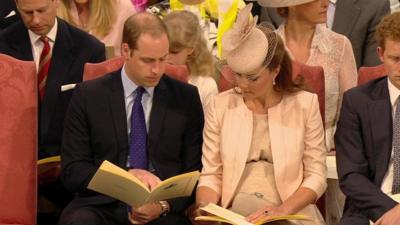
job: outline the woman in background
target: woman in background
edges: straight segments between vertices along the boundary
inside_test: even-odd
[[[170,37],[170,50],[169,63],[176,65],[186,65],[189,73],[189,77],[188,82],[198,88],[203,107],[205,107],[209,101],[210,97],[218,93],[218,89],[215,80],[214,81],[215,71],[214,58],[207,47],[207,43],[204,37],[204,34],[198,20],[197,16],[188,11],[175,11],[168,14],[164,19],[168,29]]]
[[[239,13],[236,23],[231,30],[227,31],[223,38],[224,54],[228,65],[234,73],[236,88],[222,93],[212,98],[206,110],[203,137],[203,154],[202,159],[203,167],[196,194],[196,208],[212,203],[218,204],[244,216],[251,222],[272,217],[293,214],[304,214],[313,221],[291,221],[284,224],[320,225],[325,224],[318,210],[314,204],[326,189],[326,169],[325,162],[326,152],[323,126],[316,95],[302,90],[300,83],[292,81],[291,61],[280,38],[272,29],[261,25],[256,26],[256,19],[249,23],[251,3]],[[202,210],[195,210],[194,215],[200,215]]]
[[[93,35],[104,43],[108,49],[112,50],[111,52],[107,52],[108,58],[121,55],[120,51],[120,47],[122,39],[122,32],[124,23],[127,18],[135,13],[134,6],[130,0],[60,0],[60,2],[57,15],[61,18],[81,29]]]
[[[329,2],[328,0],[258,0],[260,5],[268,7],[276,7],[279,13],[285,20],[279,27],[277,31],[282,38],[289,54],[292,59],[301,63],[313,66],[319,66],[323,67],[325,79],[325,120],[326,142],[328,150],[334,149],[333,135],[334,135],[343,93],[347,90],[357,85],[357,69],[350,41],[343,35],[333,32],[326,27],[327,13]]]

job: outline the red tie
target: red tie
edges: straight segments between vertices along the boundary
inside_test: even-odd
[[[46,37],[41,37],[39,40],[43,42],[44,46],[40,56],[38,74],[38,88],[39,92],[40,100],[42,100],[45,93],[45,89],[48,72],[51,61],[51,50],[49,42],[49,39]]]

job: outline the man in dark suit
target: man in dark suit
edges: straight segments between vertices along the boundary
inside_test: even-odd
[[[76,192],[76,197],[63,212],[59,224],[64,225],[92,225],[112,224],[119,225],[132,223],[143,224],[190,224],[189,220],[185,218],[183,212],[194,201],[193,196],[146,204],[137,208],[133,207],[128,215],[127,205],[110,197],[88,190],[87,185],[103,161],[107,160],[125,169],[152,188],[161,180],[183,173],[201,169],[201,161],[202,132],[204,121],[202,107],[197,89],[191,85],[177,81],[164,75],[165,66],[169,51],[169,43],[166,26],[158,17],[147,13],[139,13],[129,18],[125,23],[123,33],[122,54],[125,60],[124,66],[119,70],[106,75],[98,79],[78,84],[73,95],[66,119],[62,150],[62,181],[69,190]],[[147,160],[143,168],[134,165],[144,158],[133,156],[132,146],[136,146],[134,133],[141,128],[144,133],[144,156]],[[139,111],[143,110],[140,117],[134,109],[136,104],[140,104]],[[139,117],[143,118],[144,128],[139,126],[140,122],[135,122]]]
[[[350,41],[352,45],[354,54],[356,60],[357,68],[364,66],[374,66],[381,63],[377,55],[376,50],[377,45],[374,36],[375,28],[383,16],[390,13],[390,5],[388,0],[331,0],[328,11],[328,23],[330,20],[330,14],[332,11],[333,23],[327,26],[336,32],[346,36]],[[261,12],[260,21],[270,21],[274,26],[278,27],[283,19],[280,17],[275,8],[270,8],[262,7]]]
[[[388,76],[374,80],[368,83],[345,92],[339,120],[335,137],[335,142],[337,154],[337,166],[340,186],[346,197],[345,210],[340,225],[365,225],[369,224],[369,220],[374,221],[376,225],[398,225],[400,220],[400,205],[389,196],[400,193],[400,180],[395,179],[400,177],[399,165],[400,161],[400,138],[400,106],[399,102],[400,90],[400,33],[400,11],[384,18],[377,28],[378,54],[387,69]]]
[[[68,84],[74,84],[82,81],[83,68],[86,62],[100,62],[105,60],[105,46],[99,41],[92,36],[70,25],[64,21],[56,17],[56,8],[59,0],[17,0],[16,3],[22,19],[10,26],[0,34],[0,53],[6,54],[22,60],[34,60],[39,69],[39,60],[43,47],[43,43],[38,39],[45,36],[49,39],[50,45],[52,50],[50,67],[48,72],[44,95],[43,99],[40,101],[39,120],[39,158],[42,158],[59,154],[65,113],[73,90],[62,91],[62,86]]]

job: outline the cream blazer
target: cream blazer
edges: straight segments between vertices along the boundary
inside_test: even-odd
[[[280,103],[268,110],[268,117],[270,138],[276,184],[281,200],[285,200],[301,187],[306,187],[312,189],[320,197],[326,189],[326,149],[324,139],[324,130],[318,104],[317,95],[302,90],[293,94],[285,95]],[[232,89],[214,96],[211,100],[206,110],[205,117],[205,125],[203,133],[203,154],[202,159],[203,167],[198,186],[206,186],[219,193],[222,207],[228,207],[233,198],[245,167],[251,145],[253,126],[253,114],[246,106],[241,95],[235,93]]]

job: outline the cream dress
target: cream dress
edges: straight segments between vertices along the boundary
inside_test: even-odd
[[[253,113],[253,136],[251,146],[248,157],[246,161],[246,165],[231,205],[231,210],[244,216],[247,216],[265,206],[277,206],[282,204],[276,185],[275,180],[271,147],[269,137],[268,118],[267,114],[257,114]],[[301,221],[292,220],[290,221],[281,221],[272,223],[270,224],[283,225],[308,225],[308,222],[304,223]],[[306,215],[312,218],[323,219],[319,213],[315,214],[311,215]]]

